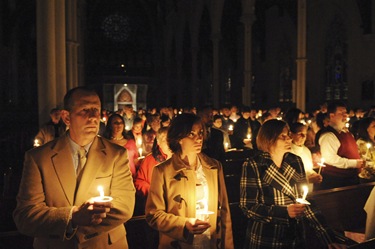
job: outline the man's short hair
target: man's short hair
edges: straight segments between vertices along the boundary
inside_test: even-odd
[[[327,107],[327,112],[328,114],[333,113],[335,113],[338,107],[342,107],[347,108],[346,104],[342,101],[334,101],[330,103],[329,103]]]
[[[73,95],[77,92],[81,92],[85,95],[94,95],[98,96],[97,92],[92,89],[82,86],[74,88],[70,89],[65,95],[64,98],[64,109],[68,111],[69,111],[73,108],[74,104],[73,99]]]

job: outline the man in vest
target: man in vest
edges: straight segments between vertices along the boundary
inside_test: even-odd
[[[359,182],[358,174],[364,163],[359,154],[356,142],[353,136],[346,127],[347,117],[348,117],[346,105],[344,103],[337,101],[328,105],[327,111],[329,118],[329,124],[322,133],[319,139],[320,150],[323,158],[325,159],[326,165],[322,170],[323,181],[321,184],[321,189],[327,189],[341,187],[358,184]]]

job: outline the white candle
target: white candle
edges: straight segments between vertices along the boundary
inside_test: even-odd
[[[100,197],[104,197],[104,191],[103,187],[99,185],[97,188],[98,192],[99,190],[100,196]]]
[[[228,129],[229,131],[233,131],[233,125],[229,125]]]
[[[143,152],[142,148],[140,148],[138,149],[139,153],[139,156],[142,157],[142,152]]]
[[[251,140],[249,139],[251,139],[251,134],[247,134],[247,139]]]
[[[308,193],[308,188],[305,184],[302,188],[303,190],[303,194],[302,199],[305,200],[306,200],[306,197]]]
[[[137,141],[138,146],[141,146],[142,144],[142,138],[138,138]]]
[[[325,160],[322,156],[321,161],[319,164],[318,162],[319,168],[318,174],[322,173],[321,172],[322,167],[325,167],[325,163],[324,165]]]

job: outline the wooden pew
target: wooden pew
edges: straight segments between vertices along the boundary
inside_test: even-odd
[[[337,233],[342,235],[342,238],[345,243],[352,248],[367,248],[368,244],[370,244],[371,248],[375,248],[374,244],[375,241],[370,241],[367,243],[359,244],[352,240],[344,236],[344,232],[365,233],[366,213],[363,208],[372,189],[375,185],[375,182],[371,182],[352,186],[317,191],[309,194],[307,199],[312,201],[316,205],[323,215],[329,227],[335,230]],[[308,234],[308,241],[311,249],[318,249],[315,236]],[[308,233],[313,233],[313,230],[308,230]]]

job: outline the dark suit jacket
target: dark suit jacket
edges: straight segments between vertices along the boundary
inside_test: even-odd
[[[17,206],[13,214],[15,223],[21,233],[34,237],[34,248],[121,248],[127,248],[126,233],[123,223],[132,217],[135,201],[135,191],[130,171],[128,165],[128,159],[126,151],[123,147],[113,144],[99,136],[95,138],[88,153],[86,163],[79,186],[76,186],[76,179],[69,141],[67,135],[63,136],[44,145],[26,152],[22,178],[17,199]],[[101,224],[96,226],[79,226],[74,238],[68,240],[64,237],[67,227],[69,214],[72,206],[79,206],[92,197],[100,195],[97,190],[98,185],[103,186],[105,194],[113,197],[113,207]]]

